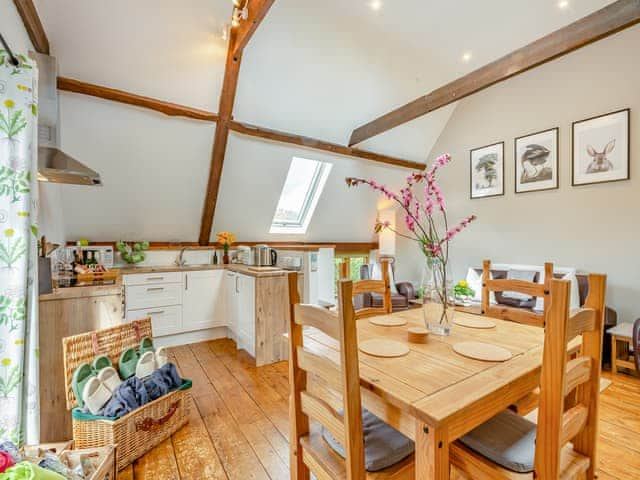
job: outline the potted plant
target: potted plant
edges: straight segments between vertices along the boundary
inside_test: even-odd
[[[221,232],[217,234],[217,239],[218,243],[222,245],[223,249],[223,264],[229,264],[229,249],[232,244],[237,240],[234,234],[224,231],[226,232]]]
[[[468,283],[464,280],[461,280],[455,285],[454,290],[455,299],[457,304],[464,306],[468,306],[472,304],[472,299],[475,295],[476,291],[469,287]]]
[[[408,233],[404,234],[393,229],[389,222],[376,222],[375,230],[376,234],[385,229],[390,229],[398,235],[416,242],[425,259],[428,276],[423,282],[424,291],[423,308],[424,321],[428,330],[433,333],[441,335],[449,335],[454,312],[454,296],[452,277],[450,270],[449,245],[453,238],[477,218],[473,215],[465,218],[453,227],[449,226],[444,195],[436,179],[437,172],[451,161],[450,155],[446,154],[437,158],[431,167],[422,172],[413,173],[407,177],[405,185],[398,194],[374,180],[367,180],[359,178],[346,178],[347,186],[353,187],[365,184],[383,194],[389,199],[399,204],[404,213],[404,223]]]

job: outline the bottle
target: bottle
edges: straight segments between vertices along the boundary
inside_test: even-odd
[[[217,251],[214,250],[213,260],[213,264],[216,265],[218,264],[218,260]]]

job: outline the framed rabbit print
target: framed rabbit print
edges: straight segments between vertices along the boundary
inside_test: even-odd
[[[630,109],[626,109],[591,118],[573,123],[572,142],[572,186],[626,180],[630,179]]]

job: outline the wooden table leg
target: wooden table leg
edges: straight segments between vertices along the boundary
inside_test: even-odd
[[[612,346],[611,344],[611,358],[612,372],[617,375],[617,338],[614,334],[611,337]]]
[[[449,456],[449,442],[446,433],[446,429],[441,427],[437,428],[424,424],[420,422],[416,422],[415,467],[416,479],[421,480],[449,480],[450,471]]]

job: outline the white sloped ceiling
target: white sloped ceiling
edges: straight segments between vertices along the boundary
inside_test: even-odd
[[[608,2],[584,0],[579,7],[559,15],[553,1],[541,8],[538,2],[494,0],[487,2],[461,2],[467,7],[452,11],[447,2],[408,0],[385,3],[382,10],[374,13],[366,2],[277,0],[245,52],[234,115],[237,120],[345,144],[353,128],[531,40]],[[60,187],[66,238],[88,237],[92,239],[141,238],[158,241],[194,241],[198,234],[215,125],[171,117],[98,99],[65,93],[61,95],[63,148],[102,174],[104,188]],[[62,75],[213,111],[217,108],[221,88],[226,46],[219,33],[232,12],[230,0],[111,0],[35,0]],[[395,185],[406,176],[404,170],[285,145],[266,142],[231,134],[213,228],[235,231],[241,240],[285,239],[267,233],[292,156],[329,161],[335,165],[306,236],[295,239],[310,241],[368,241],[373,237],[371,229],[376,203],[375,195],[347,190],[343,178],[348,175],[373,177]],[[424,162],[455,107],[451,106],[367,141],[362,148]],[[463,48],[479,48],[480,54],[467,66],[458,61]],[[507,33],[487,27],[497,20]]]

